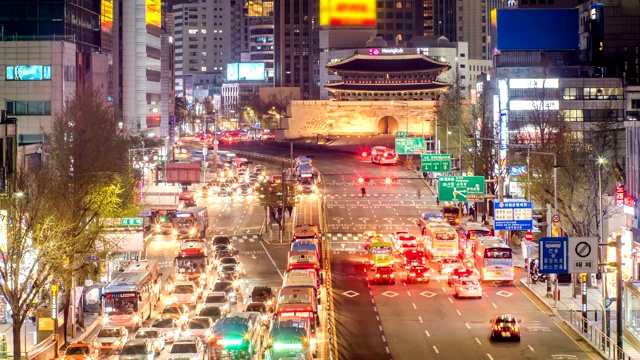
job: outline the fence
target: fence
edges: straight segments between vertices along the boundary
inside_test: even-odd
[[[612,360],[632,360],[631,356],[627,354],[617,345],[615,341],[608,337],[595,325],[582,316],[580,312],[572,309],[570,315],[570,325],[586,340],[606,358]]]

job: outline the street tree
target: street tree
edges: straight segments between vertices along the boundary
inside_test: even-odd
[[[258,183],[254,191],[260,204],[265,210],[266,220],[275,221],[278,225],[280,229],[283,225],[282,220],[283,216],[278,216],[278,209],[282,209],[283,189],[285,192],[285,203],[284,207],[285,211],[293,209],[297,203],[297,197],[298,193],[296,183],[292,181],[284,181],[285,184],[266,180]]]
[[[0,201],[6,212],[0,216],[0,226],[3,238],[0,248],[3,257],[0,263],[0,294],[4,296],[11,310],[13,342],[13,359],[21,358],[21,347],[27,347],[21,341],[21,328],[27,318],[33,314],[41,299],[41,294],[49,292],[52,278],[65,270],[60,254],[60,250],[73,246],[72,240],[66,236],[72,228],[72,224],[62,221],[46,211],[47,206],[45,193],[48,189],[48,183],[40,178],[37,169],[30,173],[17,173],[8,193],[2,194]]]
[[[45,144],[49,155],[39,172],[42,179],[47,179],[48,191],[43,194],[47,206],[46,213],[63,224],[68,224],[64,236],[70,241],[69,246],[59,249],[59,254],[70,262],[69,269],[57,275],[61,278],[67,289],[71,288],[72,278],[84,279],[93,277],[98,266],[92,259],[104,259],[108,252],[117,252],[119,246],[106,238],[104,219],[118,217],[122,214],[131,213],[136,207],[133,203],[136,185],[128,159],[128,150],[134,146],[135,139],[120,135],[112,111],[101,102],[96,89],[89,89],[77,94],[53,119],[51,129],[45,133]],[[68,304],[71,294],[70,290],[67,294],[66,304]]]

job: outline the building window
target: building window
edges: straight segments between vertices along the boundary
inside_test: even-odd
[[[395,8],[400,9],[404,8],[403,7],[403,3],[401,1],[397,1],[395,7]]]
[[[386,26],[386,30],[393,30],[393,24],[391,23],[386,23],[385,26]],[[389,40],[391,39],[386,39]]]
[[[405,12],[405,19],[412,19],[413,17],[411,12],[407,12],[406,14]]]
[[[391,12],[387,12],[389,13],[386,13],[386,18],[389,19],[393,19],[393,15],[395,15]]]
[[[396,23],[396,30],[403,30],[403,24],[401,23]]]
[[[576,122],[582,122],[583,120],[583,111],[581,110],[563,110],[562,113],[563,116],[565,121]]]
[[[7,115],[51,115],[51,101],[7,101],[6,104]]]
[[[631,103],[632,108],[636,109],[640,108],[640,99],[633,99],[632,98]]]
[[[405,4],[405,8],[409,9],[412,8],[412,3],[410,1],[406,1]]]
[[[577,99],[577,95],[578,89],[576,88],[564,88],[563,91],[563,99],[566,100],[573,100]]]
[[[386,1],[386,8],[393,8],[393,1]]]
[[[385,25],[381,23],[377,23],[376,26],[377,29],[379,30],[383,30],[384,26]]]
[[[403,17],[403,13],[401,12],[396,12],[395,14],[395,18],[398,19],[402,19]]]

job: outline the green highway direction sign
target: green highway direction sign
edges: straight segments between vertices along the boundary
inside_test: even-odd
[[[395,138],[395,150],[396,154],[400,155],[413,154],[420,154],[424,152],[426,148],[425,145],[425,139],[421,137],[416,138],[412,137],[403,137],[399,138]]]
[[[396,132],[396,136],[408,136],[408,132],[401,131],[397,131],[399,132]]]
[[[421,154],[421,172],[449,172],[451,169],[451,154]]]
[[[122,226],[142,226],[143,222],[143,218],[119,218],[121,227]]]
[[[483,202],[485,193],[485,180],[483,176],[438,176],[438,201],[445,201],[476,202]]]

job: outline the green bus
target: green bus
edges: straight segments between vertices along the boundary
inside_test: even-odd
[[[394,245],[390,240],[384,239],[376,236],[372,241],[369,247],[369,264],[371,269],[382,266],[393,266],[395,261],[393,251]]]

